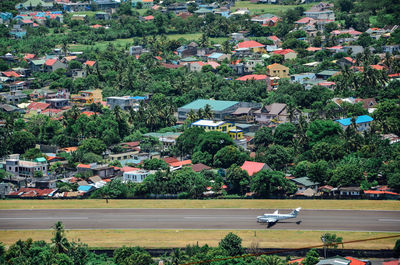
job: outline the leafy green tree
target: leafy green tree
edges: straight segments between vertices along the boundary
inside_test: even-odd
[[[261,258],[262,264],[269,265],[282,265],[286,264],[279,256],[275,255],[269,255],[267,256],[262,256]]]
[[[342,130],[341,129],[340,125],[330,120],[316,120],[312,122],[311,122],[306,133],[307,136],[310,140],[311,144],[314,144],[318,142],[323,139],[332,137],[337,136],[339,135]]]
[[[197,127],[190,127],[184,131],[184,133],[179,136],[176,141],[176,147],[177,153],[182,154],[192,154],[194,149],[197,145],[199,141],[199,137],[204,133],[205,133],[204,129]]]
[[[274,142],[274,137],[272,128],[266,127],[262,127],[256,131],[254,139],[254,143],[256,147],[261,146],[262,146],[266,147]]]
[[[102,140],[94,138],[90,138],[83,140],[80,144],[79,149],[80,149],[84,152],[90,152],[99,155],[101,155],[106,149],[107,148],[105,144]]]
[[[247,154],[243,152],[241,152],[237,147],[230,145],[232,146],[226,146],[221,149],[215,154],[214,159],[214,166],[216,167],[227,168],[234,164],[241,165],[245,160],[249,158]]]
[[[330,247],[336,249],[340,243],[341,245],[343,241],[343,239],[342,237],[338,237],[336,234],[332,233],[326,233],[321,236],[321,240],[322,240],[325,246],[329,248]]]
[[[168,169],[169,165],[164,161],[159,159],[153,158],[154,159],[146,160],[144,161],[143,165],[144,169],[151,170],[157,170],[161,169],[165,170]]]
[[[291,123],[284,123],[277,126],[274,133],[274,137],[275,143],[279,145],[288,146],[292,144],[293,138],[296,132],[296,127]]]
[[[287,165],[293,161],[293,150],[290,148],[286,148],[282,146],[278,145],[271,145],[266,149],[265,153],[257,153],[256,156],[256,161],[265,163],[275,170],[281,170],[287,167]]]
[[[273,171],[261,170],[251,179],[250,183],[250,187],[251,191],[256,193],[258,196],[267,198],[273,195],[277,196],[281,196],[287,194],[296,192],[296,187],[293,183],[288,181],[283,173],[278,171]]]
[[[140,145],[141,151],[146,152],[152,152],[157,151],[160,149],[161,145],[160,141],[155,137],[151,136],[149,137],[147,137],[142,140],[141,139]]]
[[[393,249],[394,253],[394,257],[397,258],[399,258],[400,256],[400,240],[396,240],[395,245]]]
[[[197,164],[197,163],[201,163],[207,165],[212,165],[213,156],[210,153],[206,152],[196,151],[198,152],[193,153],[192,158],[192,163]]]
[[[244,253],[244,249],[242,247],[241,242],[242,244],[242,239],[238,236],[231,232],[225,236],[219,243],[219,247],[225,251],[228,257],[229,256],[236,256],[241,255]]]
[[[302,263],[304,265],[314,265],[318,263],[319,261],[319,256],[318,252],[314,249],[310,249],[307,253],[305,258]]]
[[[364,178],[362,163],[360,159],[353,157],[349,157],[341,160],[337,165],[334,170],[332,170],[330,181],[331,184],[336,186],[341,185],[341,186],[360,185],[360,184]]]
[[[23,155],[22,153],[22,157],[26,159],[32,160],[36,158],[44,157],[44,155],[39,149],[35,148],[31,148],[27,150],[26,151]]]
[[[54,228],[52,241],[53,247],[56,253],[67,253],[70,246],[70,244],[67,239],[65,235],[64,226],[62,222],[60,221],[59,221],[52,227]]]
[[[12,152],[14,153],[23,154],[27,150],[34,147],[36,140],[35,136],[31,133],[26,131],[15,131],[12,135],[10,144]]]
[[[247,171],[241,169],[238,165],[234,164],[228,168],[226,176],[226,180],[228,185],[229,191],[228,189],[229,193],[234,194],[238,194],[242,195],[246,193],[248,189],[248,187],[250,183],[250,178],[247,172]]]
[[[119,265],[137,264],[140,265],[149,265],[154,264],[154,262],[151,258],[151,257],[148,253],[148,252],[141,248],[137,247],[128,247],[124,246],[121,248],[119,248],[114,251],[114,262]]]
[[[212,132],[207,132],[201,135],[199,139],[199,143],[194,150],[197,151],[207,152],[214,156],[218,151],[224,147],[229,145],[233,145],[233,140],[226,133],[214,131],[210,131]]]

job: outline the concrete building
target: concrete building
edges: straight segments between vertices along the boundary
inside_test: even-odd
[[[267,66],[267,74],[272,77],[287,78],[289,78],[289,68],[283,65],[276,63],[272,64]]]
[[[8,172],[16,176],[25,177],[30,177],[30,178],[34,177],[36,171],[40,171],[43,175],[43,176],[47,176],[47,168],[48,168],[46,159],[42,158],[36,159],[33,161],[28,161],[20,160],[18,155],[16,158],[10,158],[6,160],[5,164],[5,168],[6,172]]]
[[[185,120],[187,117],[187,112],[188,114],[191,110],[196,111],[200,109],[204,109],[206,105],[210,106],[214,114],[214,119],[217,120],[222,120],[228,115],[236,110],[240,105],[241,104],[237,101],[227,101],[213,100],[199,99],[195,101],[194,101],[179,108],[178,109],[178,119],[181,120]]]
[[[107,105],[109,105],[111,109],[113,109],[117,106],[118,106],[123,110],[129,110],[130,108],[137,109],[138,109],[139,105],[139,102],[146,99],[146,97],[135,96],[135,97],[128,96],[124,96],[122,97],[108,97],[107,100]]]
[[[139,183],[144,181],[143,180],[151,173],[149,171],[145,170],[135,170],[137,171],[124,172],[123,175],[123,182],[135,182]]]
[[[80,91],[79,94],[73,95],[71,95],[71,99],[72,103],[79,105],[90,104],[103,101],[102,100],[102,90],[98,89],[94,90],[88,90]]]
[[[374,119],[371,117],[367,115],[364,115],[356,117],[355,122],[356,127],[358,131],[362,132],[370,129],[370,124]],[[352,118],[348,118],[344,119],[336,120],[335,122],[339,123],[339,124],[345,131],[352,123]]]

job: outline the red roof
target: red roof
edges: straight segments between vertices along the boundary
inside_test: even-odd
[[[15,77],[17,78],[22,76],[20,75],[14,71],[5,71],[7,72],[2,72],[3,75],[7,77]]]
[[[140,142],[139,141],[135,141],[133,142],[125,142],[121,143],[122,146],[125,147],[123,146],[130,147],[136,147],[140,145]]]
[[[237,49],[248,48],[262,48],[266,46],[258,42],[251,40],[249,41],[245,41],[240,43],[236,45]]]
[[[156,59],[160,61],[163,59],[159,56],[155,56],[155,60]]]
[[[143,19],[148,20],[153,20],[154,18],[154,16],[150,15],[148,16],[143,17]]]
[[[356,61],[350,57],[345,57],[343,58],[352,63],[356,63]]]
[[[195,164],[191,166],[192,170],[195,172],[199,172],[203,170],[207,170],[211,169],[210,167],[201,163],[197,163],[199,164]]]
[[[288,261],[288,264],[300,263],[299,264],[306,258],[299,258],[297,259],[296,259]]]
[[[96,29],[99,28],[101,28],[104,26],[98,24],[96,24],[89,27]]]
[[[307,24],[311,22],[311,21],[315,21],[315,19],[309,17],[305,17],[303,18],[302,18],[296,21],[295,23],[300,24]]]
[[[400,264],[400,260],[398,259],[396,260],[384,262],[383,261],[382,265],[399,265]]]
[[[24,59],[32,59],[36,57],[36,55],[35,54],[31,54],[27,53],[29,54],[25,54]]]
[[[277,41],[280,40],[277,36],[273,35],[273,36],[266,37],[269,39],[273,41]]]
[[[364,265],[367,263],[360,260],[350,257],[346,257],[344,258],[351,261],[349,265]]]
[[[376,70],[383,70],[386,68],[384,66],[378,65],[370,65],[370,67]]]
[[[400,197],[400,194],[393,192],[388,191],[374,190],[368,190],[363,192],[366,194],[384,194],[395,195],[399,195]]]
[[[332,50],[342,49],[344,47],[340,46],[333,46],[331,47],[326,48]]]
[[[265,165],[265,163],[256,162],[250,161],[245,161],[243,165],[242,164],[241,169],[247,171],[249,175],[250,176],[251,176],[262,170],[262,169]]]
[[[78,163],[77,168],[86,168],[90,169],[90,165],[84,164],[79,164]]]
[[[54,189],[45,189],[27,188],[22,188],[17,191],[9,193],[8,195],[12,196],[29,197],[38,197],[47,196],[56,190]]]
[[[400,77],[400,73],[396,73],[394,74],[387,75],[390,77]]]
[[[177,158],[173,157],[164,157],[166,158],[161,158],[162,160],[168,164],[179,162],[179,160]]]
[[[95,114],[95,112],[89,111],[84,111],[80,114],[83,114],[89,117]]]
[[[42,111],[49,107],[50,105],[50,104],[42,102],[33,102],[28,105],[27,109],[32,110],[42,110]]]
[[[33,22],[33,21],[28,19],[26,20],[21,20],[22,23],[27,24],[32,24]]]
[[[305,50],[313,52],[314,51],[318,51],[322,49],[323,48],[317,47],[309,47]]]
[[[166,68],[171,69],[175,69],[183,67],[182,65],[171,64],[167,63],[162,63],[161,65]]]
[[[329,86],[336,85],[336,83],[335,82],[331,82],[327,81],[325,82],[321,82],[317,84],[320,86]]]
[[[47,112],[56,114],[57,113],[61,112],[63,110],[57,109],[47,109],[42,112],[43,113],[47,113]]]
[[[186,165],[188,165],[192,164],[192,161],[190,160],[183,160],[185,161],[180,161],[173,163],[168,164],[173,167],[178,167]]]
[[[267,75],[246,75],[241,77],[240,77],[235,80],[241,81],[256,80],[265,80],[267,79]]]
[[[283,49],[281,50],[276,50],[271,53],[284,55],[286,54],[291,53],[297,53],[291,49]]]
[[[51,66],[58,60],[56,59],[48,59],[47,61],[46,59],[45,65],[50,66]]]
[[[121,168],[122,173],[123,172],[127,172],[140,170],[140,168],[131,167],[127,166],[125,166]]]
[[[84,64],[92,67],[96,62],[97,61],[91,61],[89,60],[84,63]]]

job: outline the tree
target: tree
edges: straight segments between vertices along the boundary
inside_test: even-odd
[[[254,139],[254,143],[257,148],[260,146],[262,146],[266,147],[274,142],[273,130],[269,127],[262,127],[256,131]]]
[[[247,171],[241,169],[238,165],[234,164],[233,165],[229,167],[227,171],[226,178],[229,190],[228,189],[229,193],[234,194],[238,194],[242,195],[246,193],[250,182],[250,178],[247,172]]]
[[[213,156],[210,153],[206,152],[196,151],[198,152],[193,153],[192,158],[192,163],[197,164],[197,163],[201,163],[207,165],[212,165]]]
[[[33,148],[36,142],[36,138],[35,137],[32,133],[25,131],[14,131],[14,133],[12,134],[10,146],[13,153],[23,154],[27,150],[30,148]]]
[[[79,148],[80,149],[84,152],[90,153],[89,152],[99,155],[103,155],[102,154],[106,149],[107,147],[103,141],[99,139],[93,138],[89,138],[84,140],[80,143]]]
[[[160,141],[156,137],[150,136],[151,137],[147,137],[140,141],[140,147],[143,152],[152,152],[157,151],[160,149],[161,145]]]
[[[363,171],[362,160],[358,158],[352,157],[346,157],[339,162],[334,170],[332,170],[330,181],[331,184],[337,186],[342,185],[340,186],[359,185],[363,181],[364,177]]]
[[[27,159],[32,160],[36,158],[44,157],[44,155],[39,149],[35,148],[31,148],[27,150],[26,151],[22,156],[23,158]]]
[[[393,249],[394,253],[394,257],[397,258],[399,258],[400,256],[400,240],[398,240],[400,239],[396,240],[395,245]]]
[[[70,244],[67,239],[65,235],[64,226],[62,222],[60,221],[59,221],[53,226],[54,230],[53,233],[54,237],[52,239],[53,246],[57,254],[58,253],[67,253],[70,246]]]
[[[265,153],[257,153],[256,156],[256,161],[266,163],[272,168],[276,170],[281,170],[287,167],[288,164],[292,162],[293,158],[293,149],[289,148],[286,148],[282,146],[273,144],[275,145],[270,145],[265,151]]]
[[[256,193],[258,196],[267,198],[273,196],[271,195],[278,196],[282,196],[288,193],[292,193],[296,191],[296,187],[293,183],[288,181],[285,176],[282,172],[276,171],[261,170],[251,179],[250,183],[250,187],[251,191]]]
[[[275,143],[279,145],[288,146],[292,144],[293,138],[296,132],[296,127],[291,123],[284,123],[277,126],[274,133],[274,137]]]
[[[282,265],[286,264],[279,256],[275,255],[269,255],[267,256],[262,256],[261,258],[262,264],[267,265]]]
[[[306,133],[307,136],[310,140],[311,144],[314,144],[318,142],[323,139],[330,137],[338,136],[342,130],[341,129],[340,125],[330,120],[316,120],[312,122],[311,122]]]
[[[221,149],[226,146],[234,144],[232,139],[226,133],[214,131],[210,131],[212,132],[207,132],[203,134],[199,137],[199,142],[195,149],[193,150],[198,151],[207,152],[211,154],[213,156]]]
[[[302,263],[304,265],[314,265],[318,263],[319,261],[319,256],[318,252],[314,249],[310,249],[307,253],[305,258]]]
[[[161,169],[165,170],[170,166],[164,161],[159,159],[153,158],[154,159],[146,160],[144,161],[143,165],[144,169],[151,170],[157,170]]]
[[[326,259],[326,248],[332,248],[336,249],[337,248],[339,244],[343,244],[342,242],[343,238],[341,237],[337,237],[337,235],[333,233],[326,233],[321,236],[321,241],[322,241],[324,245],[324,251],[325,251],[324,255]]]
[[[149,265],[154,264],[154,262],[148,252],[141,248],[137,247],[128,247],[124,246],[121,248],[119,248],[114,251],[114,261],[116,264],[123,265],[135,264],[140,265]]]
[[[231,232],[225,236],[219,243],[219,247],[225,251],[228,257],[229,256],[236,256],[241,255],[244,253],[244,249],[242,247],[241,242],[242,244],[242,239],[238,236]]]
[[[248,160],[248,156],[247,154],[240,151],[237,147],[230,145],[231,146],[226,146],[221,149],[215,154],[214,159],[214,166],[216,167],[227,168],[234,164],[241,165],[247,158]]]

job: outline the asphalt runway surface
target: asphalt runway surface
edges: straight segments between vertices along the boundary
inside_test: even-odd
[[[224,229],[229,230],[266,229],[266,224],[256,223],[256,217],[265,213],[273,213],[276,209],[173,209],[58,209],[56,210],[0,210],[0,230],[25,230],[50,229],[58,221],[62,221],[67,229]],[[400,211],[366,211],[344,210],[301,210],[297,218],[280,221],[268,229],[289,230],[312,230],[337,231],[400,232]],[[288,213],[292,210],[280,210],[279,213]]]

